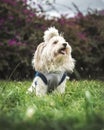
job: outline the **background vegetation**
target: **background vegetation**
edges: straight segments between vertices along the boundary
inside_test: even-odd
[[[37,10],[36,9],[32,9],[28,4],[27,6],[26,0],[1,0],[0,3],[0,79],[13,79],[18,80],[29,79],[33,78],[33,73],[34,73],[31,66],[31,62],[32,56],[38,44],[43,41],[43,33],[48,27],[53,26],[54,26],[59,29],[60,32],[64,32],[64,36],[72,47],[73,51],[72,55],[76,60],[76,68],[74,73],[71,78],[75,78],[79,79],[83,78],[92,79],[90,78],[97,79],[103,79],[104,75],[104,20],[104,11],[91,11],[85,16],[77,9],[78,10],[78,14],[73,18],[67,18],[67,16],[62,16],[59,18],[48,19],[43,15],[39,15]],[[39,6],[43,12],[42,8],[43,7]]]

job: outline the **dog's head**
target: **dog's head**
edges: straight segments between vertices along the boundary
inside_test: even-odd
[[[72,71],[74,67],[74,60],[71,56],[71,52],[72,50],[70,45],[66,41],[63,37],[64,36],[60,35],[57,29],[53,27],[50,27],[49,29],[44,32],[44,42],[42,43],[38,46],[34,56],[33,62],[33,66],[36,67],[34,68],[40,71],[55,71],[62,70],[60,71],[64,70],[63,71],[67,70]],[[38,63],[38,67],[37,65]]]
[[[51,56],[52,59],[57,59],[58,57],[63,58],[64,58],[71,53],[71,48],[68,43],[69,42],[65,42],[67,41],[63,38],[63,36],[58,33],[58,30],[53,27],[49,28],[49,29],[45,31],[44,36],[44,41],[46,45],[47,49],[48,56]]]

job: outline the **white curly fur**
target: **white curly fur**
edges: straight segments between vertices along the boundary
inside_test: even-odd
[[[38,45],[38,46],[35,53],[34,54],[33,61],[32,59],[33,68],[35,68],[35,70],[40,72],[43,73],[56,72],[64,72],[69,71],[67,72],[72,72],[75,66],[75,60],[72,58],[71,53],[72,49],[70,45],[66,41],[58,32],[58,30],[54,27],[50,27],[49,29],[44,32],[44,42]],[[31,86],[28,90],[32,92],[35,88],[35,93],[40,96],[44,95],[48,92],[47,91],[48,86],[44,84],[44,83],[40,77],[36,77],[33,82]],[[65,90],[65,81],[66,81],[65,79],[61,85],[57,87],[57,91],[61,93],[63,93]],[[37,81],[38,81],[38,85],[36,87],[34,83],[36,81]]]
[[[49,27],[51,28],[47,28],[49,29],[44,32],[44,36],[43,37],[45,42],[47,43],[52,37],[57,36],[59,35],[58,30],[54,27]]]

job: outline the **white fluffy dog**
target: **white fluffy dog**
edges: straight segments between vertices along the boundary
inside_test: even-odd
[[[35,92],[36,95],[41,96],[46,94],[50,92],[56,91],[60,93],[64,93],[65,89],[66,79],[66,72],[72,72],[74,68],[75,64],[74,60],[71,55],[71,50],[72,52],[71,46],[66,41],[63,37],[63,36],[59,34],[58,30],[54,27],[50,27],[49,29],[44,32],[44,42],[38,45],[37,49],[35,53],[32,61],[33,65],[33,69],[34,67],[36,74],[35,72],[35,77],[31,86],[28,90],[30,92]]]

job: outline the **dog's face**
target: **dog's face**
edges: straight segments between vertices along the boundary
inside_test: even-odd
[[[58,30],[52,27],[50,28],[49,29],[45,31],[44,36],[44,42],[40,44],[38,45],[40,46],[38,46],[36,51],[32,62],[33,64],[33,66],[36,70],[41,71],[67,71],[65,70],[73,71],[74,65],[74,60],[71,56],[71,46],[66,41],[63,36],[58,33]]]
[[[47,45],[46,46],[47,52],[46,52],[49,57],[50,55],[51,59],[56,59],[60,57],[61,58],[66,58],[67,56],[71,54],[71,48],[68,43],[69,42],[66,42],[64,38],[61,36],[55,36],[53,37],[49,40]]]

